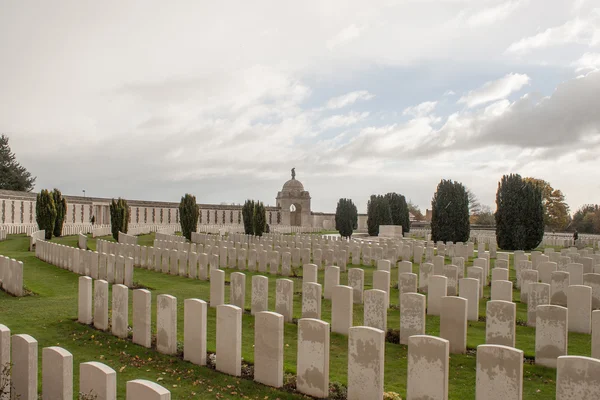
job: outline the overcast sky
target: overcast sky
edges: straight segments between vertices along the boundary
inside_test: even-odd
[[[458,180],[468,187],[486,204],[494,207],[497,184],[503,174],[512,172],[544,179],[563,191],[572,210],[585,203],[600,203],[600,3],[596,0],[540,0],[200,1],[54,1],[0,0],[0,132],[8,135],[19,160],[37,179],[36,189],[59,187],[64,193],[135,199],[177,201],[188,191],[202,203],[241,202],[250,197],[272,205],[292,166],[311,195],[313,211],[333,212],[339,197],[351,197],[363,213],[370,194],[395,191],[427,209],[440,178]]]

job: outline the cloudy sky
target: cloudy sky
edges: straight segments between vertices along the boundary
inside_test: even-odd
[[[250,197],[271,204],[293,167],[313,198],[313,211],[333,212],[339,197],[351,197],[364,212],[369,194],[396,191],[426,209],[441,178],[457,180],[471,188],[484,204],[494,205],[497,182],[503,174],[512,172],[545,179],[564,192],[572,209],[600,199],[600,3],[596,0],[523,0],[217,1],[56,1],[0,0],[0,132],[7,134],[20,162],[38,177],[36,189],[58,187],[65,193],[136,199],[176,201],[189,191],[202,203],[241,202]]]

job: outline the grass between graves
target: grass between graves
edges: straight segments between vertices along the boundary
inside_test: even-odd
[[[25,262],[25,286],[35,294],[18,299],[0,292],[0,322],[10,327],[13,333],[29,333],[40,342],[40,367],[41,363],[41,347],[62,346],[73,353],[75,365],[87,361],[100,361],[117,370],[119,397],[124,397],[125,381],[140,378],[155,381],[169,389],[175,398],[281,398],[301,398],[298,394],[272,389],[245,379],[233,378],[206,367],[198,367],[177,357],[164,356],[151,349],[147,349],[76,322],[78,276],[38,260],[28,250],[28,239],[23,236],[9,236],[8,240],[0,243],[0,253]],[[473,399],[475,394],[476,346],[485,343],[485,302],[489,300],[490,288],[486,287],[480,306],[480,322],[469,322],[467,344],[469,350],[466,355],[450,355],[449,399]],[[183,307],[185,298],[209,299],[210,283],[136,268],[134,275],[134,282],[151,290],[153,301],[152,319],[156,316],[155,299],[158,294],[170,294],[178,298],[178,341],[183,343]],[[555,397],[556,370],[533,365],[532,361],[535,355],[535,329],[518,325],[516,347],[525,352],[523,395],[529,399],[546,399]],[[385,390],[399,393],[404,398],[406,394],[407,346],[386,342],[385,367]],[[332,333],[330,352],[330,381],[345,385],[347,374],[347,336]],[[289,375],[295,372],[297,348],[297,325],[285,324],[284,369]],[[246,312],[243,316],[242,358],[248,362],[253,362],[254,318]],[[569,333],[569,354],[590,356],[591,335]],[[391,305],[388,315],[388,329],[399,329],[398,290],[394,288],[397,281],[397,268],[392,271]],[[208,351],[216,351],[216,311],[209,308],[208,323]],[[292,277],[294,284],[294,317],[301,318],[301,277]],[[428,316],[426,334],[439,336],[439,317]],[[517,320],[526,321],[526,305],[519,303],[519,293],[515,290],[512,295],[517,305]],[[275,309],[275,282],[277,277],[267,275],[269,279],[269,310]],[[246,275],[246,310],[250,307],[252,272],[244,271]],[[331,301],[322,299],[322,319],[331,322]],[[363,325],[363,305],[354,305],[354,325]],[[361,266],[365,271],[365,290],[371,288],[373,267]],[[52,240],[70,246],[77,246],[77,237],[72,236]],[[153,235],[139,236],[139,244],[152,245]],[[341,284],[347,284],[347,273],[341,273]],[[89,239],[88,247],[95,250],[95,240]],[[235,269],[226,269],[226,282]],[[319,271],[319,282],[324,283],[324,272]],[[78,371],[75,367],[75,383],[78,387]],[[229,300],[229,291],[226,287],[225,301]],[[132,295],[130,294],[130,315],[132,312]],[[514,281],[514,268],[510,277]],[[473,265],[470,259],[465,265]]]

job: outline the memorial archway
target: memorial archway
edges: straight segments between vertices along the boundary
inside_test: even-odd
[[[294,203],[290,206],[290,225],[293,226],[302,226],[302,207],[300,204]]]

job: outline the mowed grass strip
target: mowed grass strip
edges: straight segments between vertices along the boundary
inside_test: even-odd
[[[274,390],[248,380],[231,378],[205,367],[198,367],[174,357],[161,356],[156,351],[147,349],[79,324],[75,320],[77,313],[77,275],[39,261],[27,249],[27,238],[15,236],[0,244],[0,253],[23,260],[25,264],[25,285],[36,294],[30,297],[17,299],[2,295],[0,299],[0,322],[10,327],[14,333],[28,333],[40,340],[40,346],[61,345],[74,353],[76,363],[95,360],[104,362],[118,371],[125,367],[119,377],[119,392],[124,393],[125,380],[141,378],[157,381],[173,392],[175,398],[199,397],[216,398],[215,393],[208,391],[206,381],[225,398],[232,396],[229,386],[251,398],[299,398],[297,394]],[[155,301],[157,294],[170,294],[178,298],[178,340],[183,343],[183,301],[188,298],[199,298],[209,302],[210,283],[136,268],[133,279],[136,283],[151,289],[153,301],[153,322],[156,315]],[[475,350],[478,345],[485,343],[485,321],[469,322],[467,344],[470,350],[467,355],[450,355],[450,399],[474,398],[476,362]],[[524,367],[524,396],[533,399],[554,398],[556,370],[532,365],[530,360],[535,356],[535,329],[517,325],[517,348],[523,350],[528,360]],[[399,393],[402,397],[406,397],[407,346],[386,342],[385,379],[385,390]],[[330,381],[347,384],[347,336],[331,333]],[[284,366],[286,373],[294,374],[296,365],[297,325],[285,324]],[[246,361],[253,363],[254,318],[246,312],[243,316],[242,358]],[[589,356],[591,349],[591,336],[569,333],[569,354]],[[397,282],[397,269],[393,269],[390,302],[392,306],[388,313],[388,329],[399,329],[398,290],[393,288]],[[208,322],[208,351],[216,351],[216,314],[214,309],[209,309]],[[301,294],[302,277],[290,277],[294,282],[294,317],[301,318]],[[269,278],[269,310],[275,310],[275,286],[277,277],[261,273]],[[439,317],[427,316],[427,334],[439,336]],[[251,307],[251,277],[259,273],[244,271],[246,275],[246,310]],[[322,319],[331,322],[331,301],[322,299]],[[518,302],[518,291],[514,290],[517,307],[517,319],[526,320],[526,305]],[[363,325],[363,305],[354,305],[354,325]],[[365,270],[365,291],[372,286],[373,267],[359,266]],[[125,360],[131,356],[148,360],[143,367],[130,366]],[[71,246],[77,246],[77,237],[66,237],[52,240]],[[485,297],[480,303],[480,317],[485,316],[485,302],[489,300],[490,288],[486,286]],[[150,246],[153,242],[153,235],[142,235],[137,242]],[[347,273],[341,273],[340,284],[347,284]],[[95,240],[89,239],[88,247],[95,250]],[[324,283],[324,271],[319,271],[319,282]],[[226,269],[226,282],[230,275],[236,269]],[[229,301],[229,290],[227,285],[225,299]],[[132,295],[130,294],[130,313],[132,313]],[[473,265],[470,259],[465,266]],[[514,269],[510,278],[514,280]]]

